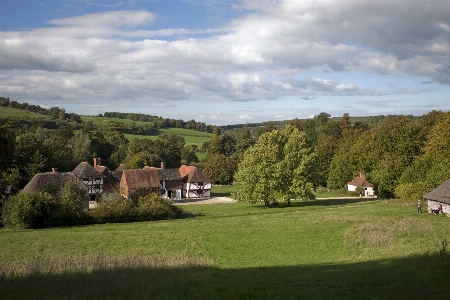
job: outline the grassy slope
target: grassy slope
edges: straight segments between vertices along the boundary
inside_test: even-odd
[[[200,147],[211,139],[212,135],[213,134],[209,133],[192,130],[180,128],[169,128],[165,129],[159,129],[160,134],[164,133],[182,136],[185,140],[185,144],[188,145],[194,144]],[[128,120],[128,119],[111,118],[92,116],[81,116],[82,120],[86,122],[90,121],[98,125],[104,124],[110,121],[121,122],[127,124],[135,123],[139,125],[149,124],[146,122]],[[125,137],[129,140],[136,139],[146,139],[156,140],[158,137],[158,135],[153,136],[145,135],[125,134]]]
[[[95,264],[83,272],[59,275],[32,276],[0,280],[0,299],[13,298],[11,292],[24,298],[32,298],[36,295],[47,295],[47,299],[66,293],[74,299],[84,297],[84,293],[101,299],[126,297],[130,299],[148,296],[155,299],[208,298],[237,299],[259,298],[352,299],[409,299],[440,298],[446,296],[446,290],[436,285],[440,278],[445,278],[450,266],[444,267],[438,257],[431,255],[437,251],[436,243],[449,238],[450,218],[438,217],[426,213],[418,215],[412,202],[363,201],[359,199],[337,199],[294,203],[292,207],[265,209],[258,205],[250,205],[246,203],[184,206],[185,216],[194,216],[178,220],[125,224],[114,224],[39,230],[0,230],[0,266],[8,261],[31,260],[35,257],[70,257],[135,255],[193,260],[195,264],[174,269],[146,266],[138,268],[119,267],[108,270],[95,270]],[[57,287],[49,297],[48,286]],[[195,260],[211,262],[196,265]]]
[[[185,145],[196,144],[200,148],[202,147],[203,143],[208,142],[213,135],[209,133],[196,131],[187,129],[177,128],[169,128],[167,129],[159,129],[160,134],[164,133],[182,136],[185,140]],[[125,136],[128,140],[137,139],[141,139],[148,138],[146,139],[156,140],[159,136],[141,135],[129,134],[125,134]]]
[[[25,110],[15,108],[5,107],[0,106],[0,118],[5,118],[9,117],[18,118],[22,118],[43,119],[51,119],[49,118],[51,117],[40,114],[32,112]]]

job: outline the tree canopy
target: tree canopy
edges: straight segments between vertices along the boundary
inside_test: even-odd
[[[262,134],[255,145],[249,148],[244,154],[242,162],[238,165],[238,169],[235,175],[234,181],[237,191],[234,195],[238,201],[254,203],[258,201],[262,201],[267,205],[276,202],[288,202],[292,199],[315,199],[311,190],[313,186],[309,179],[309,175],[313,170],[315,154],[311,152],[307,145],[305,133],[301,132],[296,128],[288,124],[283,130],[275,130]]]

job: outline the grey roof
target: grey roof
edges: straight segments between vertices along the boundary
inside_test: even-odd
[[[105,177],[102,173],[98,172],[95,168],[88,163],[86,162],[82,162],[71,172],[74,174],[79,178],[83,179],[84,178],[103,178]]]
[[[448,204],[450,204],[450,179],[449,179],[443,183],[433,190],[425,195],[423,197],[428,200],[432,200]]]
[[[157,169],[157,173],[160,181],[167,180],[176,180],[181,181],[181,176],[178,170],[179,169]]]
[[[71,172],[64,173],[52,172],[48,172],[46,173],[40,173],[36,174],[24,188],[23,191],[26,192],[48,192],[53,193],[60,194],[62,190],[67,182],[71,181],[80,189],[86,192],[86,198],[88,198],[88,189],[86,185]]]

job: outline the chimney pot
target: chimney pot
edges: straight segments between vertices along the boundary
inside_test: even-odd
[[[161,169],[165,169],[165,162],[161,162]]]
[[[58,173],[58,168],[52,168],[52,173]]]
[[[93,158],[94,169],[95,167],[96,169],[97,163],[97,158]]]

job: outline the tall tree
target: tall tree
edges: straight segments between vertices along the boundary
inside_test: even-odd
[[[241,201],[254,203],[258,201],[262,201],[267,205],[273,202],[284,201],[290,201],[290,199],[313,199],[314,196],[311,191],[312,186],[309,175],[313,170],[314,155],[307,146],[306,135],[293,126],[287,125],[284,129],[270,132],[263,134],[258,140],[256,144],[245,152],[243,160],[238,166],[234,182],[237,189],[235,196],[237,200]]]

